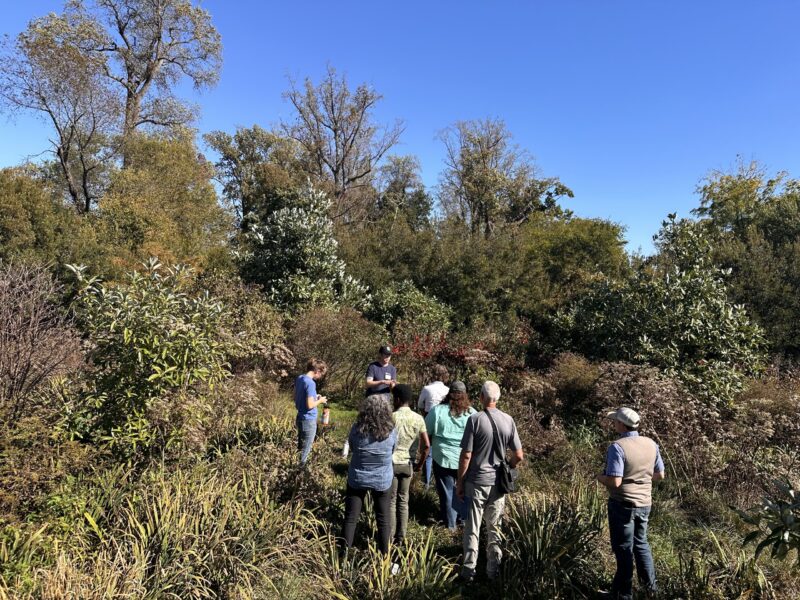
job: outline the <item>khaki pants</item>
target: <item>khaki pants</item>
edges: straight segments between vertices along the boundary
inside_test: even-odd
[[[502,556],[502,551],[500,547],[500,522],[504,511],[505,497],[499,491],[495,485],[477,485],[467,481],[465,485],[465,496],[469,505],[469,514],[466,521],[463,537],[463,551],[464,555],[463,574],[467,576],[474,576],[478,557],[479,539],[481,523],[485,521],[487,537],[487,574],[491,579],[497,575]]]

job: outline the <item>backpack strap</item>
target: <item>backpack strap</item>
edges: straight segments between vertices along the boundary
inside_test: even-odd
[[[488,409],[485,409],[484,411],[490,421],[493,431],[493,448],[498,457],[501,465],[506,459],[505,453],[502,449],[500,443],[498,429],[495,422]]]

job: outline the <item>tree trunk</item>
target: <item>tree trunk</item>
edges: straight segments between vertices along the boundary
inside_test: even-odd
[[[88,212],[81,198],[80,193],[69,168],[68,159],[68,152],[62,147],[58,147],[56,152],[57,158],[66,182],[69,195],[73,204],[80,213]]]

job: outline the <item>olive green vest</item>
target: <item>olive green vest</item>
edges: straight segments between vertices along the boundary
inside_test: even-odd
[[[652,482],[657,454],[657,444],[648,437],[640,436],[618,438],[615,443],[622,448],[624,455],[624,468],[622,485],[616,489],[610,490],[611,498],[623,502],[629,502],[638,507],[651,506],[652,502],[651,492],[652,488]]]

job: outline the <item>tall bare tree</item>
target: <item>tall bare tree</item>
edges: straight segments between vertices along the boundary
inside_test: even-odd
[[[383,97],[364,83],[351,90],[344,75],[338,75],[334,68],[329,66],[323,80],[317,86],[308,77],[301,88],[292,81],[285,95],[296,111],[295,121],[282,123],[286,134],[300,143],[309,158],[318,179],[331,181],[333,190],[336,219],[353,220],[360,198],[353,192],[368,185],[382,158],[398,141],[405,127],[401,120],[385,127],[374,121],[373,109]]]
[[[53,126],[53,136],[50,141],[71,202],[79,212],[89,212],[99,195],[99,175],[114,152],[109,143],[118,126],[119,98],[107,84],[104,77],[105,57],[88,53],[85,49],[93,44],[99,33],[96,23],[76,13],[60,15],[52,14],[33,21],[13,42],[5,40],[0,64],[0,96],[5,107],[11,110],[28,110],[36,112]]]
[[[482,232],[488,238],[498,224],[524,222],[535,212],[558,208],[557,201],[560,197],[573,195],[572,191],[556,178],[539,179],[536,167],[531,157],[514,143],[510,132],[499,118],[457,122],[439,135],[446,149],[445,168],[441,176],[440,199],[446,212],[457,215],[469,225],[473,233]]]

